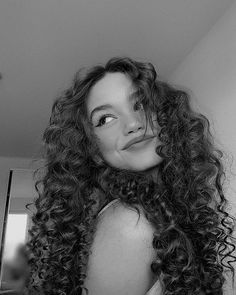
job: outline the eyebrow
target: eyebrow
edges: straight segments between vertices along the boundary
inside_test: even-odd
[[[91,121],[94,114],[99,111],[108,109],[112,109],[114,107],[110,104],[106,104],[99,106],[93,109],[90,115],[90,121]],[[131,100],[135,98],[136,97],[136,93],[135,91],[131,93],[128,97],[129,100]]]
[[[106,104],[104,105],[99,106],[95,108],[94,108],[90,115],[90,119],[91,121],[94,114],[95,113],[102,110],[111,109],[112,107],[112,105],[110,104]]]

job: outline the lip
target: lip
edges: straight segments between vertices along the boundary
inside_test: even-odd
[[[139,142],[147,140],[154,137],[155,136],[149,136],[151,135],[147,136],[144,137],[143,135],[132,139],[126,143],[122,150],[124,150],[128,148],[132,145]]]

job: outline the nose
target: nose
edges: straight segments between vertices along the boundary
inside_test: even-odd
[[[124,125],[124,135],[127,135],[131,133],[135,133],[145,128],[144,120],[142,119],[140,115],[136,114],[132,115],[131,115],[125,120]]]

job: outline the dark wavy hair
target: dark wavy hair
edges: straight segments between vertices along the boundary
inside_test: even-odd
[[[156,258],[149,267],[158,280],[162,274],[163,295],[172,295],[223,294],[223,285],[226,280],[225,272],[231,271],[234,277],[234,269],[230,263],[236,261],[232,232],[235,226],[235,218],[226,212],[227,201],[223,191],[223,184],[225,173],[222,162],[223,152],[216,148],[209,128],[210,124],[205,116],[194,111],[190,105],[190,98],[186,91],[177,89],[166,82],[160,81],[152,63],[139,62],[127,57],[113,57],[104,66],[100,64],[89,69],[83,68],[75,76],[72,86],[54,101],[49,124],[43,135],[45,158],[44,174],[36,182],[35,186],[38,192],[38,196],[34,203],[36,210],[32,218],[33,226],[29,232],[30,240],[27,245],[31,254],[29,262],[31,270],[31,276],[27,288],[29,294],[42,289],[44,294],[76,295],[82,293],[86,276],[87,264],[96,228],[98,211],[101,205],[118,197],[124,205],[136,209],[140,215],[140,207],[155,230],[152,245],[156,252]],[[164,160],[150,171],[156,177],[150,177],[149,171],[138,172],[119,169],[112,167],[105,162],[97,145],[86,110],[86,100],[92,87],[108,73],[121,72],[132,80],[137,98],[143,104],[146,116],[152,126],[151,114],[155,113],[161,130],[158,136],[161,144],[156,147],[156,153]],[[227,258],[232,259],[226,263]]]

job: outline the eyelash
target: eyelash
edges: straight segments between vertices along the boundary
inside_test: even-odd
[[[103,119],[108,118],[106,117],[111,117],[111,115],[109,114],[105,115],[102,115],[98,121],[98,124],[94,127],[98,127],[103,125],[106,123],[103,124],[101,123]]]
[[[102,115],[98,121],[98,124],[94,127],[99,127],[105,124],[106,123],[103,124],[101,123],[103,119],[106,119],[108,117],[113,117],[114,119],[113,115],[109,114],[105,114],[107,115]],[[134,106],[134,110],[138,110],[140,108],[136,109],[136,107],[142,105],[142,103],[138,102],[136,102]]]

